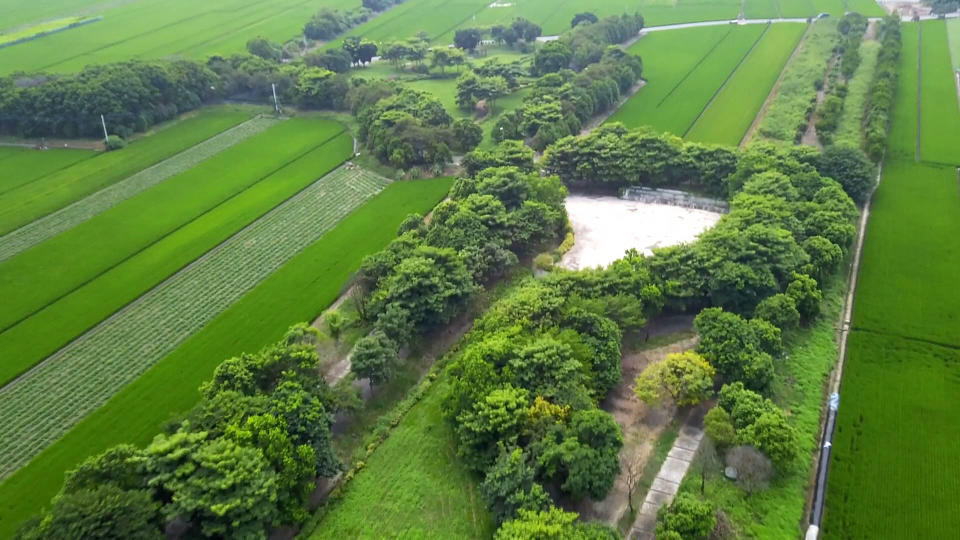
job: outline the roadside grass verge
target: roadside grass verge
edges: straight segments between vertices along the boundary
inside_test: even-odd
[[[159,284],[275,207],[343,162],[352,152],[352,140],[347,134],[340,134],[334,139],[268,177],[238,197],[189,223],[81,286],[0,334],[0,356],[9,359],[0,366],[0,384],[5,384]],[[299,226],[296,234],[286,238],[283,231],[276,231],[277,239],[253,238],[267,245],[283,246],[293,244],[323,224],[328,212],[335,216],[340,207],[327,208],[328,204],[339,203],[343,194],[331,186],[328,201],[320,201],[313,210],[319,215],[306,216],[310,221]],[[251,271],[273,263],[273,258],[255,265],[241,257],[220,270],[226,274],[219,282],[235,284],[250,275]],[[171,340],[175,323],[161,335],[166,340]],[[195,307],[184,321],[195,319],[199,314]],[[296,227],[296,222],[292,219],[289,227]],[[216,281],[216,276],[207,277]]]
[[[197,401],[199,385],[210,377],[216,366],[228,357],[260,348],[278,339],[289,326],[297,322],[312,320],[339,295],[345,282],[355,271],[363,257],[382,248],[395,236],[396,228],[409,212],[426,213],[445,196],[452,183],[449,178],[423,181],[395,182],[346,218],[320,239],[301,252],[165,358],[114,396],[108,403],[89,415],[30,462],[0,484],[0,537],[10,537],[19,525],[46,504],[62,485],[63,474],[88,456],[120,443],[147,444],[159,430],[163,423],[179,412],[186,410]]]
[[[734,483],[723,477],[722,468],[717,469],[707,479],[703,497],[722,509],[746,538],[793,540],[801,536],[804,529],[804,514],[812,460],[818,444],[821,411],[825,401],[824,386],[837,358],[836,328],[840,317],[845,293],[847,272],[838,272],[825,284],[821,316],[810,326],[784,335],[786,357],[775,362],[776,373],[771,397],[786,413],[790,422],[798,431],[798,458],[775,478],[768,489],[759,491],[750,496]],[[701,481],[698,474],[688,474],[681,486],[681,490],[699,495]],[[700,471],[701,464],[698,458],[691,467],[691,471]]]
[[[776,95],[766,112],[757,132],[758,138],[792,145],[806,128],[808,119],[816,99],[818,81],[822,82],[838,36],[836,20],[824,19],[816,21],[796,56],[786,67]]]
[[[94,151],[87,150],[65,149],[37,150],[28,148],[8,147],[0,147],[0,170],[4,171],[0,179],[0,195],[15,189],[86,159],[96,156]]]
[[[271,208],[269,199],[263,199],[261,207],[246,208],[247,200],[260,198],[258,184],[327,142],[342,131],[342,126],[328,121],[298,118],[277,125],[226,150],[190,169],[163,182],[63,233],[0,263],[0,297],[5,299],[5,308],[0,315],[0,328],[4,331],[169,235],[212,212],[220,214],[219,225],[233,220],[234,232]],[[319,176],[304,170],[300,177],[300,189]]]
[[[847,85],[847,94],[844,100],[844,106],[833,142],[838,145],[846,145],[861,148],[863,144],[863,120],[874,75],[881,44],[874,40],[864,40],[860,46],[861,61],[857,69]]]
[[[687,131],[723,83],[761,36],[765,28],[762,24],[732,27],[720,26],[654,32],[641,39],[630,51],[643,57],[648,84],[627,101],[622,107],[611,115],[607,122],[622,122],[630,128],[648,124],[658,131],[682,134]]]
[[[684,137],[689,140],[735,146],[740,143],[766,99],[784,66],[796,47],[806,28],[806,24],[770,24],[764,35]]]
[[[960,165],[960,104],[958,104],[958,92],[947,40],[947,31],[945,21],[941,20],[922,21],[921,57],[920,156],[921,161],[956,165]]]
[[[103,153],[9,191],[0,195],[0,236],[52,212],[201,142],[251,117],[254,113],[249,107],[228,107],[205,108],[196,115],[175,123],[150,135],[134,141],[123,150]]]

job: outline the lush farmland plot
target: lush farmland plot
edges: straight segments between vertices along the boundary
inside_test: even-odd
[[[816,81],[822,80],[838,36],[836,20],[826,19],[817,21],[802,42],[800,51],[786,67],[776,95],[759,126],[758,135],[762,138],[783,143],[793,143],[806,127],[808,115],[816,97],[817,89],[815,85]]]
[[[99,4],[107,4],[106,0],[58,0],[39,2],[24,2],[20,0],[0,0],[0,11],[5,16],[0,24],[0,31],[8,32],[14,28],[64,15],[72,15],[92,9],[96,9]]]
[[[649,125],[660,131],[682,134],[687,131],[710,100],[760,37],[765,29],[763,25],[721,26],[675,30],[649,33],[630,49],[632,53],[641,55],[644,61],[644,76],[649,82],[609,118],[609,122],[622,122],[629,127]]]
[[[844,107],[834,139],[835,144],[844,144],[856,147],[861,147],[863,141],[862,132],[864,114],[876,67],[878,56],[881,46],[879,42],[874,40],[864,40],[860,47],[861,62],[853,76],[847,84],[847,94],[844,100]]]
[[[0,262],[75,226],[175,175],[186,171],[214,155],[268,128],[279,121],[272,117],[258,117],[232,128],[153,166],[139,172],[58,211],[30,223],[0,238]]]
[[[96,156],[95,152],[87,150],[61,149],[54,149],[42,151],[32,149],[12,147],[0,147],[0,170],[4,173],[0,177],[0,195],[72,165],[78,162]]]
[[[920,141],[920,157],[921,161],[960,165],[960,107],[957,88],[949,51],[945,21],[939,20],[921,22]]]
[[[749,19],[763,19],[778,18],[782,17],[779,4],[777,0],[745,0],[743,9],[745,17]]]
[[[250,0],[221,0],[217,2],[196,2],[188,0],[140,0],[136,2],[114,2],[102,7],[103,11],[93,10],[92,14],[102,14],[104,19],[96,23],[16,45],[0,50],[0,73],[19,71],[73,71],[89,64],[123,61],[132,58],[161,58],[171,56],[201,58],[214,53],[231,53],[243,51],[247,40],[260,34],[281,42],[300,34],[305,23],[320,7],[343,8],[359,7],[357,0],[323,0],[319,2],[303,0],[282,0],[274,2],[257,2]]]
[[[6,299],[6,307],[0,317],[0,329],[5,330],[180,228],[188,225],[207,213],[222,208],[239,208],[245,196],[260,182],[319,147],[342,131],[340,124],[309,119],[292,119],[242,142],[189,170],[151,188],[79,225],[0,264],[0,296]],[[238,228],[272,207],[266,205],[257,213],[240,213],[228,215],[224,221],[237,220]],[[305,170],[300,188],[318,175]]]
[[[259,348],[278,339],[291,324],[312,319],[335,299],[364,256],[380,249],[395,236],[396,227],[411,212],[425,213],[445,196],[451,184],[449,178],[423,181],[393,183],[284,265],[137,379],[125,387],[106,404],[85,418],[30,462],[0,484],[0,537],[9,537],[17,526],[48,501],[60,488],[64,473],[86,457],[118,443],[146,444],[160,430],[163,422],[176,412],[185,410],[196,402],[198,385],[209,378],[215,367],[227,357]],[[151,320],[140,320],[148,326]]]
[[[725,144],[733,146],[738,145],[746,133],[774,84],[781,70],[797,45],[806,28],[806,24],[771,24],[762,38],[729,79],[697,121],[685,135],[687,139],[702,142]]]
[[[886,13],[885,11],[876,0],[845,0],[845,10],[856,12],[871,17],[883,17]],[[836,16],[842,15],[843,12],[837,13],[830,12]],[[817,5],[818,0],[814,0],[814,4]]]
[[[351,154],[352,140],[346,133],[340,135],[277,171],[230,200],[197,218],[75,289],[68,294],[0,333],[0,354],[9,359],[0,366],[0,382],[6,382],[77,337],[191,262],[312,182],[338,165]]]
[[[456,441],[451,425],[442,417],[441,404],[448,390],[447,378],[442,374],[425,395],[404,417],[349,485],[343,497],[334,503],[310,538],[380,538],[394,535],[413,538],[490,538],[494,528],[490,512],[478,489],[477,481],[457,456]],[[369,519],[373,513],[378,519]]]
[[[101,189],[187,149],[253,116],[255,110],[248,107],[212,107],[185,119],[176,121],[151,134],[137,140],[121,151],[104,153],[48,175],[0,195],[0,236],[5,234],[38,218],[55,211]]]

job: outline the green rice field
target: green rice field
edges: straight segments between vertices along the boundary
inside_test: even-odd
[[[0,195],[16,189],[34,181],[96,155],[94,151],[86,150],[64,149],[37,150],[33,149],[12,147],[0,147],[0,165],[4,173],[0,180]]]
[[[146,444],[161,428],[161,424],[176,412],[189,408],[198,398],[197,388],[223,359],[244,351],[255,350],[278,339],[291,324],[313,319],[337,297],[347,279],[355,270],[364,256],[381,248],[394,236],[397,225],[411,212],[425,213],[445,196],[451,184],[449,179],[393,183],[284,265],[140,377],[126,386],[107,403],[85,418],[65,435],[54,442],[28,464],[0,483],[0,537],[8,537],[23,520],[48,501],[60,487],[64,472],[86,457],[118,443]]]
[[[630,48],[631,53],[640,55],[644,62],[644,77],[649,82],[633,96],[609,118],[607,122],[621,122],[630,127],[648,125],[659,131],[664,131],[682,135],[687,131],[724,82],[763,34],[765,28],[762,24],[741,26],[717,26],[654,32],[647,35]]]
[[[70,15],[91,10],[95,10],[103,5],[108,4],[110,0],[55,0],[39,2],[24,2],[20,0],[0,0],[0,11],[5,15],[0,23],[0,31],[11,33],[15,29],[45,21],[65,15]]]
[[[960,165],[960,106],[958,106],[958,91],[951,61],[945,21],[939,20],[930,20],[921,23],[920,135],[920,157],[922,161],[956,165]]]
[[[13,180],[20,186],[0,194],[0,236],[5,234],[36,219],[46,215],[174,155],[188,149],[209,138],[250,118],[257,109],[246,107],[214,107],[202,111],[185,119],[173,122],[133,142],[121,152],[102,153],[28,182]]]
[[[771,90],[780,72],[793,52],[806,28],[805,24],[774,24],[769,26],[763,37],[727,81],[685,136],[688,140],[737,146],[742,140]]]

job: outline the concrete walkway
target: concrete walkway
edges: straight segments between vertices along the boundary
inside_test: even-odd
[[[691,424],[685,424],[681,429],[679,435],[673,445],[652,484],[641,507],[636,520],[628,536],[632,540],[653,540],[658,510],[665,505],[669,505],[679,490],[680,485],[696,454],[704,434],[701,428]]]

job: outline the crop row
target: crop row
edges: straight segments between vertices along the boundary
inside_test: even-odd
[[[93,410],[204,326],[300,251],[318,239],[354,209],[385,186],[386,181],[362,171],[344,167],[320,180],[283,205],[254,223],[150,292],[142,298],[69,345],[0,391],[0,415],[5,421],[0,431],[0,477],[5,476],[23,464]]]
[[[6,329],[55,301],[180,228],[222,205],[234,203],[236,199],[264,178],[305,155],[339,133],[343,127],[331,122],[298,118],[279,124],[228,149],[65,232],[0,264],[0,297],[5,298],[5,308],[0,315],[0,329]],[[311,175],[304,181],[314,180],[317,175]]]
[[[278,121],[270,117],[258,117],[232,128],[182,152],[55,212],[28,224],[0,238],[0,261],[10,258],[27,249],[80,224],[151,187],[175,175],[185,172],[207,159],[271,126]]]
[[[836,21],[827,19],[817,21],[807,35],[799,51],[785,69],[775,97],[767,110],[759,128],[759,134],[762,138],[785,143],[793,143],[802,135],[806,128],[809,115],[815,103],[818,86],[822,82],[838,36]]]
[[[761,39],[692,127],[686,135],[687,139],[700,142],[724,144],[734,146],[740,143],[771,90],[783,67],[796,47],[807,26],[799,24],[771,24]]]
[[[8,360],[0,365],[0,383],[5,383],[56,351],[239,231],[332,170],[350,155],[353,141],[348,134],[342,133],[334,139],[265,177],[241,193],[162,238],[0,334],[0,356]],[[165,204],[178,205],[176,200]]]
[[[199,399],[197,388],[225,358],[258,349],[279,339],[291,324],[312,320],[335,299],[365,256],[383,248],[396,234],[396,228],[409,212],[425,214],[445,196],[451,184],[450,178],[420,181],[394,182],[279,269],[174,351],[114,396],[109,402],[92,413],[28,464],[0,483],[0,538],[10,537],[18,525],[47,503],[62,485],[64,472],[73,468],[85,458],[120,443],[146,445],[172,415],[190,408]]]
[[[6,234],[34,220],[52,212],[197,144],[247,119],[252,115],[249,108],[225,107],[214,107],[203,110],[195,116],[182,120],[134,142],[121,151],[104,153],[37,179],[0,195],[0,235]]]

